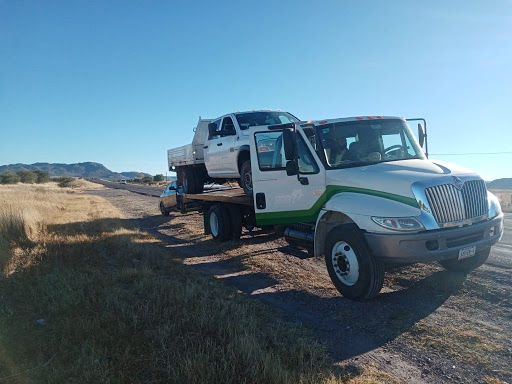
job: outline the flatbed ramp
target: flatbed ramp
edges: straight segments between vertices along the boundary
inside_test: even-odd
[[[220,202],[253,206],[253,198],[246,195],[242,188],[230,188],[228,189],[221,189],[208,191],[198,194],[183,194],[184,202],[192,200],[197,201],[203,201]]]

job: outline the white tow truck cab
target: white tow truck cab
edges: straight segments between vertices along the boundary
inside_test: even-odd
[[[168,150],[168,166],[170,171],[176,171],[179,184],[183,186],[184,190],[188,193],[199,193],[203,191],[203,186],[207,181],[221,183],[225,180],[237,179],[247,195],[252,196],[252,189],[251,166],[249,151],[249,128],[255,126],[266,126],[285,123],[298,122],[297,118],[287,112],[266,110],[238,112],[225,115],[215,119],[199,119],[191,144]]]
[[[251,127],[249,131],[253,194],[252,199],[235,190],[182,196],[183,207],[192,202],[199,205],[205,216],[205,231],[218,240],[240,237],[242,224],[250,229],[254,226],[274,226],[282,229],[285,239],[292,245],[308,249],[311,255],[324,258],[331,280],[343,296],[354,299],[367,299],[376,296],[383,286],[385,264],[409,263],[438,261],[448,270],[469,271],[486,262],[492,245],[499,241],[503,232],[503,215],[497,198],[486,190],[485,183],[476,173],[458,166],[428,159],[422,149],[427,139],[422,125],[418,124],[419,145],[405,119],[397,117],[370,116]]]

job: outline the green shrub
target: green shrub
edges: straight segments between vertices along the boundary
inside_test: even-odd
[[[158,182],[163,181],[164,179],[164,178],[163,174],[158,174],[153,177],[153,181]]]
[[[53,178],[53,181],[57,182],[59,187],[71,187],[71,183],[75,181],[75,178],[71,177],[56,177],[58,178]]]
[[[0,184],[15,184],[19,182],[20,180],[19,176],[15,173],[11,171],[7,171],[0,174]]]
[[[28,170],[21,170],[16,172],[19,178],[22,183],[31,184],[35,183],[37,179],[37,175],[32,171]]]
[[[145,183],[151,183],[153,180],[153,178],[149,176],[146,176],[142,178],[142,182]]]
[[[49,174],[46,172],[39,170],[34,171],[34,173],[36,176],[36,183],[40,184],[49,182]]]

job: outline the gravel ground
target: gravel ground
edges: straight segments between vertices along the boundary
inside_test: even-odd
[[[301,258],[302,254],[287,247],[285,242],[272,234],[261,232],[244,233],[241,240],[218,244],[202,233],[202,216],[196,213],[182,214],[173,213],[168,217],[159,216],[158,198],[142,195],[119,189],[103,189],[87,192],[106,198],[123,212],[127,221],[159,237],[172,254],[181,256],[185,263],[207,275],[218,278],[248,294],[282,310],[284,317],[301,322],[312,329],[320,340],[326,343],[333,358],[337,363],[351,366],[355,369],[362,365],[372,364],[406,382],[425,383],[456,383],[491,382],[493,378],[512,383],[512,317],[511,256],[512,252],[510,216],[507,217],[506,232],[502,243],[494,248],[488,263],[469,275],[456,274],[445,271],[436,264],[419,264],[388,271],[384,288],[377,298],[369,302],[358,303],[342,298],[330,282],[323,260]]]

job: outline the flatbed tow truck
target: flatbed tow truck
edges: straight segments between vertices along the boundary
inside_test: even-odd
[[[447,270],[467,272],[480,266],[487,260],[492,245],[499,241],[503,233],[503,216],[498,199],[486,189],[485,182],[474,172],[456,165],[428,159],[425,128],[418,123],[419,143],[410,130],[406,119],[398,117],[368,116],[360,117],[250,127],[249,136],[253,197],[248,197],[241,188],[227,188],[198,193],[184,193],[180,185],[176,194],[178,208],[183,211],[194,209],[203,212],[205,233],[220,241],[240,238],[244,226],[248,231],[256,227],[275,228],[291,245],[308,250],[310,255],[324,258],[332,282],[343,296],[356,300],[370,299],[378,294],[383,285],[386,264],[407,264],[438,261]]]

